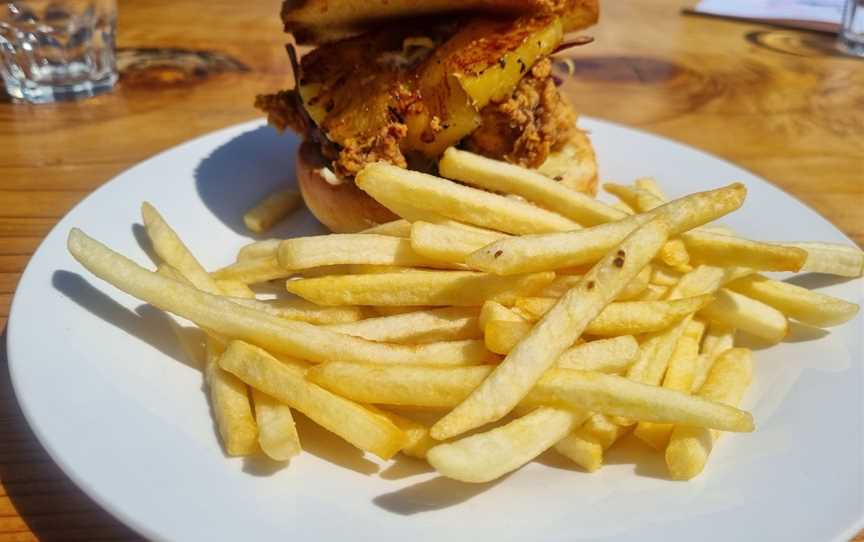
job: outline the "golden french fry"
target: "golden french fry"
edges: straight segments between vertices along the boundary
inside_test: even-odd
[[[287,320],[238,305],[235,300],[230,300],[202,292],[173,280],[148,271],[89,237],[78,229],[71,229],[68,241],[69,251],[83,266],[99,277],[131,295],[162,309],[192,321],[200,326],[229,338],[244,340],[275,352],[317,362],[337,359],[362,362],[423,363],[481,363],[490,360],[490,355],[480,341],[472,341],[418,345],[393,345],[373,342],[343,334],[303,322]]]
[[[300,195],[297,191],[285,189],[275,191],[264,198],[242,216],[244,223],[249,230],[256,233],[262,233],[270,229],[274,225],[285,218],[301,206],[303,201]]]
[[[223,281],[216,281],[218,289],[225,295],[231,297],[244,298],[251,299],[255,298],[255,292],[252,290],[244,283],[237,281],[221,280]]]
[[[708,375],[713,364],[720,355],[734,346],[735,328],[727,325],[709,322],[702,343],[699,356],[697,358],[693,381],[691,385],[691,393],[696,393],[704,383]]]
[[[653,284],[649,284],[644,290],[644,291],[635,297],[634,300],[641,301],[654,301],[667,298],[670,287]]]
[[[389,459],[404,446],[406,438],[403,432],[384,416],[349,400],[338,396],[305,379],[302,362],[292,363],[277,359],[258,347],[239,341],[232,341],[218,362],[220,367],[236,376],[251,386],[296,409],[326,429],[338,435],[356,447],[375,454],[384,459]]]
[[[617,424],[607,416],[603,414],[593,414],[586,422],[576,433],[576,434],[595,442],[599,443],[603,450],[610,448],[618,440],[631,430],[632,426],[622,426]]]
[[[691,259],[687,248],[682,240],[679,238],[669,240],[661,249],[659,256],[660,260],[667,265],[674,267],[681,267],[689,264]]]
[[[263,452],[269,457],[277,461],[287,461],[299,454],[302,450],[299,438],[291,410],[289,406],[258,390],[253,388],[252,393],[256,420],[258,428],[258,442]]]
[[[351,264],[397,266],[409,267],[416,266],[440,267],[442,264],[418,254],[413,250],[409,239],[375,234],[357,233],[355,234],[333,234],[286,239],[280,243],[277,254],[278,264],[285,269],[307,269],[326,266]]]
[[[564,368],[595,371],[607,373],[622,373],[639,357],[639,344],[631,334],[617,337],[592,341],[574,346],[565,351],[557,360],[556,367]]]
[[[794,247],[753,241],[734,236],[730,236],[701,231],[690,231],[680,235],[691,257],[695,262],[718,266],[738,266],[767,271],[799,271],[807,258],[806,250]]]
[[[701,338],[705,328],[705,324],[698,321],[690,321],[687,325],[675,348],[668,365],[662,384],[664,388],[690,393],[694,376]],[[659,450],[663,450],[668,442],[673,426],[669,424],[661,424],[650,422],[639,422],[634,431],[635,436],[653,448]]]
[[[247,284],[252,284],[264,282],[277,279],[283,279],[291,276],[297,272],[295,271],[283,268],[274,256],[254,259],[245,259],[234,263],[215,271],[211,275],[213,279],[220,280],[229,280],[241,282]]]
[[[354,178],[357,186],[385,205],[394,200],[462,222],[514,234],[567,231],[580,228],[578,224],[562,216],[526,203],[462,185],[430,175],[393,166],[382,162],[366,165]]]
[[[465,263],[472,268],[497,274],[516,274],[534,271],[560,269],[595,262],[641,225],[657,217],[663,217],[669,222],[672,236],[711,221],[740,207],[747,191],[742,184],[735,184],[713,191],[693,194],[670,202],[650,212],[636,215],[617,221],[574,232],[537,235],[525,235],[497,241],[470,255]]]
[[[554,368],[547,371],[519,403],[520,407],[557,406],[649,421],[686,424],[731,431],[748,432],[753,430],[752,416],[747,412],[668,389],[638,383],[623,377],[595,372]],[[478,388],[494,369],[490,366],[454,367],[413,366],[339,362],[330,362],[310,367],[305,375],[307,379],[341,396],[363,403],[387,405],[445,408],[456,406]]]
[[[398,219],[393,221],[377,225],[361,231],[360,233],[367,234],[389,235],[388,236],[407,238],[410,237],[411,223],[404,219]]]
[[[269,258],[275,258],[280,241],[280,239],[268,239],[250,243],[244,246],[239,250],[236,258],[236,262]]]
[[[240,299],[232,297],[231,301],[242,306],[264,312],[277,317],[305,322],[312,324],[341,324],[359,321],[367,316],[367,311],[364,307],[350,306],[328,307],[317,305],[303,299],[295,298],[270,300]]]
[[[185,245],[176,233],[167,223],[153,206],[146,202],[141,205],[141,211],[146,231],[156,253],[164,262],[175,269],[195,287],[201,290],[212,294],[221,293],[216,283]]]
[[[625,214],[585,194],[571,189],[536,171],[501,161],[495,160],[451,147],[445,151],[439,162],[439,171],[442,176],[460,181],[469,185],[500,193],[519,195],[540,206],[558,213],[582,225],[594,225],[624,218]]]
[[[253,454],[258,451],[258,430],[249,399],[246,385],[234,375],[221,369],[218,363],[223,354],[224,347],[216,340],[208,337],[206,349],[205,380],[216,426],[227,454],[233,456],[244,456]]]
[[[684,274],[681,272],[667,266],[661,265],[653,265],[652,268],[651,283],[656,285],[667,286],[675,286]]]
[[[615,301],[622,301],[633,300],[642,295],[649,286],[652,273],[652,266],[649,265],[644,268],[640,272],[619,294]],[[581,280],[581,275],[563,274],[559,274],[552,283],[538,292],[537,297],[548,297],[557,298],[561,297]],[[563,273],[565,271],[560,269],[559,273]]]
[[[807,259],[799,271],[806,272],[824,273],[849,277],[859,277],[864,276],[864,252],[857,247],[832,243],[808,242],[796,242],[792,243],[782,243],[783,246],[799,248],[807,251]]]
[[[779,310],[787,316],[806,324],[818,327],[828,327],[842,324],[854,318],[859,309],[858,305],[834,297],[819,293],[791,284],[770,279],[763,276],[754,274],[734,281],[726,285],[728,289],[769,305]]]
[[[478,322],[482,330],[485,330],[489,322],[494,321],[503,321],[526,322],[526,319],[521,315],[495,301],[486,301],[481,308]]]
[[[476,339],[482,336],[477,309],[472,307],[446,307],[434,309],[427,309],[396,315],[367,319],[355,322],[327,326],[332,330],[375,341],[412,344],[467,339]]]
[[[666,197],[659,185],[654,178],[648,177],[643,177],[635,180],[634,183],[635,188],[649,192],[662,202],[667,202],[669,197]]]
[[[504,425],[483,433],[475,434],[453,442],[440,444],[428,451],[427,460],[438,472],[447,477],[465,482],[478,483],[491,481],[526,464],[562,439],[588,416],[584,413],[571,411],[563,408],[541,407]]]
[[[420,310],[428,310],[435,307],[413,306],[373,306],[372,309],[374,313],[381,317],[394,316],[411,313]]]
[[[429,450],[440,443],[430,436],[429,431],[429,427],[421,423],[389,411],[386,411],[373,407],[367,405],[368,408],[386,417],[398,427],[405,435],[405,442],[400,452],[406,455],[420,459],[425,459]]]
[[[483,384],[462,403],[432,426],[432,437],[443,440],[503,417],[522,399],[541,376],[582,333],[590,322],[603,310],[654,256],[668,236],[668,225],[661,219],[650,222],[633,233],[607,255],[583,277],[583,281],[567,293],[533,328],[530,334],[516,346]]]
[[[597,470],[602,466],[603,456],[603,449],[600,444],[589,439],[580,434],[578,430],[574,433],[570,433],[555,444],[554,449],[558,452],[574,462],[588,472],[593,472]]]
[[[500,277],[484,273],[461,271],[418,271],[411,272],[332,276],[288,281],[286,285],[288,291],[310,301],[323,305],[338,305],[415,306],[419,305],[430,306],[452,305],[457,306],[481,306],[487,299],[500,300],[512,299],[519,295],[529,295],[550,283],[554,278],[554,273],[548,272],[518,276]]]
[[[607,336],[644,333],[666,329],[685,316],[697,312],[712,302],[713,296],[705,294],[692,297],[663,301],[627,301],[610,303],[586,328],[586,335]],[[546,314],[554,305],[557,300],[549,298],[529,297],[517,299],[514,306],[523,313],[536,320]]]
[[[699,314],[709,320],[730,326],[775,343],[784,339],[788,332],[788,322],[783,313],[766,304],[736,292],[723,288],[716,293],[714,301],[700,310]]]
[[[709,429],[684,425],[676,425],[665,453],[667,466],[673,479],[682,480],[689,480],[701,473],[716,440],[719,436],[719,432]],[[717,359],[709,375],[698,396],[704,399],[733,406],[738,405],[752,379],[752,364],[750,350],[735,348],[729,350]]]
[[[510,236],[489,230],[483,232],[450,226],[419,221],[412,224],[411,231],[411,246],[416,253],[432,260],[455,263],[463,263],[468,255],[493,242]]]
[[[613,183],[603,183],[603,190],[617,197],[623,202],[640,213],[644,213],[662,205],[665,201],[659,198],[650,191],[638,187],[634,187]]]

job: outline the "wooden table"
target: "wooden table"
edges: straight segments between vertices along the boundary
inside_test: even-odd
[[[680,140],[735,162],[772,181],[824,214],[860,245],[864,240],[864,62],[835,55],[828,36],[775,29],[760,25],[680,15],[680,0],[607,0],[602,23],[590,32],[598,41],[574,52],[575,74],[564,86],[582,113],[617,121]],[[277,17],[279,0],[245,2],[177,0],[169,5],[155,0],[120,1],[119,39],[124,70],[120,85],[112,94],[77,103],[42,106],[0,103],[0,330],[4,330],[13,292],[27,261],[49,229],[80,199],[127,167],[194,136],[259,116],[251,105],[253,95],[291,84],[289,63],[282,47],[286,40]],[[3,334],[0,377],[0,541],[43,539],[86,540],[135,538],[134,534],[109,516],[72,484],[46,454],[23,419],[10,387]]]

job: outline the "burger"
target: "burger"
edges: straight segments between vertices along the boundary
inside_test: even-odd
[[[309,210],[333,232],[353,232],[396,219],[394,214],[354,185],[353,178],[366,164],[382,161],[404,168],[435,173],[437,160],[447,147],[456,146],[486,156],[531,168],[575,190],[593,194],[596,190],[596,160],[588,137],[576,127],[576,114],[559,89],[550,56],[562,49],[591,41],[582,37],[568,38],[568,34],[595,24],[599,12],[596,0],[286,0],[281,13],[285,28],[307,52],[299,59],[295,45],[287,46],[295,74],[295,88],[256,97],[256,106],[267,114],[269,124],[281,131],[287,128],[303,136],[296,163],[297,182]]]

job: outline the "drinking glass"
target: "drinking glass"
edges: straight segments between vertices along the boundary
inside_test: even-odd
[[[845,6],[840,31],[838,37],[838,45],[841,50],[850,54],[864,57],[864,0],[847,0]]]
[[[116,0],[21,0],[0,3],[0,70],[8,95],[34,103],[43,103],[88,97],[110,90],[117,79],[115,54]]]

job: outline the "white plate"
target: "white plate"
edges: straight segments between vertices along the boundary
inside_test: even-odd
[[[390,465],[365,456],[323,431],[303,423],[300,434],[307,451],[283,471],[261,462],[225,458],[217,443],[198,372],[188,366],[164,315],[92,277],[64,249],[69,228],[76,226],[139,262],[149,262],[137,241],[140,202],[154,203],[210,269],[229,263],[237,248],[249,241],[239,222],[242,211],[272,187],[292,179],[295,139],[251,122],[193,140],[134,167],[93,193],[61,221],[36,252],[19,284],[8,329],[8,352],[13,384],[27,420],[51,456],[80,487],[114,515],[147,537],[164,539],[419,540],[580,540],[637,537],[641,540],[844,540],[862,525],[862,347],[860,318],[825,335],[797,328],[791,342],[756,352],[755,382],[742,405],[753,412],[759,429],[754,434],[723,437],[702,476],[688,483],[668,481],[661,455],[648,453],[632,442],[609,452],[606,466],[595,475],[579,472],[551,453],[495,484],[467,485],[439,478],[418,461],[401,459]],[[586,118],[605,178],[628,181],[643,175],[655,175],[673,196],[741,180],[751,191],[743,209],[723,221],[746,235],[762,239],[852,242],[820,216],[780,190],[741,169],[693,149],[651,135]],[[808,277],[821,291],[861,303],[862,283]],[[305,212],[283,228],[282,234],[307,234],[321,230]]]

